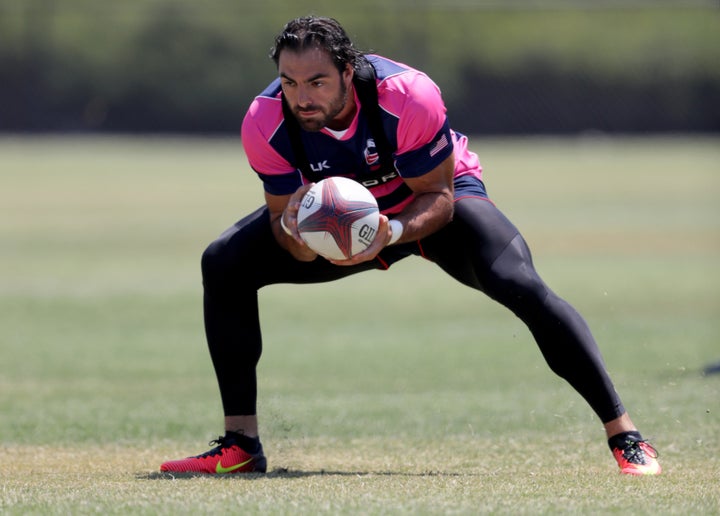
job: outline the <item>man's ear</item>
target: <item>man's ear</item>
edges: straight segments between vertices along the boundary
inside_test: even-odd
[[[346,62],[345,69],[342,74],[343,81],[345,82],[346,87],[349,87],[350,83],[351,83],[354,76],[354,70],[352,66],[348,63],[347,64]]]

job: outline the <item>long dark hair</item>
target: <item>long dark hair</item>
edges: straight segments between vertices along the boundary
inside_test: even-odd
[[[276,38],[270,55],[277,67],[281,51],[285,49],[300,51],[313,48],[323,49],[329,53],[335,65],[340,72],[344,71],[346,64],[350,64],[355,70],[357,63],[363,58],[364,53],[355,47],[343,28],[338,21],[332,18],[324,17],[308,16],[294,19],[288,22],[281,33]]]

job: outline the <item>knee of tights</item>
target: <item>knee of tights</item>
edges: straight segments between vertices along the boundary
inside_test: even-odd
[[[500,300],[503,304],[521,306],[528,303],[532,304],[543,303],[549,293],[548,288],[539,276],[534,268],[528,251],[519,235],[506,248],[495,261],[491,267],[490,272],[484,282],[487,291],[491,296]]]
[[[229,257],[226,249],[222,241],[215,241],[206,248],[201,257],[201,268],[203,280],[206,281],[213,278],[223,278],[236,267],[238,260],[234,260]]]

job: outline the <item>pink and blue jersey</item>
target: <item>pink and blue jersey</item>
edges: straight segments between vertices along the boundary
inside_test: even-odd
[[[343,176],[351,178],[367,186],[377,199],[383,214],[397,214],[412,200],[412,194],[404,185],[403,178],[419,177],[429,172],[454,153],[456,190],[464,183],[463,179],[482,179],[482,169],[477,156],[468,150],[467,137],[450,129],[440,90],[426,74],[407,66],[376,55],[367,55],[368,59],[375,69],[381,117],[386,136],[393,151],[394,169],[380,175],[376,174],[380,166],[377,150],[359,99],[356,93],[355,100],[360,107],[347,131],[337,132],[325,128],[318,132],[301,131],[302,142],[312,170],[321,176]],[[273,81],[252,103],[242,123],[242,143],[251,166],[262,180],[266,191],[274,195],[292,194],[306,180],[293,163],[294,156],[289,134],[284,124],[280,78]]]

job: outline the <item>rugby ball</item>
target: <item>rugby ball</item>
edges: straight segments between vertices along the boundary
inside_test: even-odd
[[[348,259],[367,248],[373,240],[377,232],[379,223],[379,208],[376,200],[367,188],[355,181],[344,177],[330,177],[318,182],[304,195],[297,215],[298,231],[301,237],[309,247],[323,257],[336,260]]]

